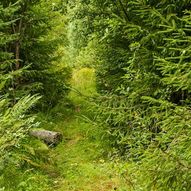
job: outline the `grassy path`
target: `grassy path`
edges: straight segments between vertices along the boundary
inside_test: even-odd
[[[57,190],[62,191],[70,191],[68,190],[77,191],[105,191],[116,190],[120,184],[120,180],[116,176],[112,169],[112,165],[106,162],[102,156],[103,150],[97,139],[93,134],[93,128],[90,124],[83,122],[77,117],[71,121],[65,126],[64,135],[69,139],[58,146],[54,152],[54,157],[57,161],[58,168],[61,174],[61,179],[59,180],[60,186]]]
[[[127,188],[125,186],[125,182],[121,179],[114,163],[107,160],[105,154],[109,148],[105,137],[103,137],[103,130],[99,127],[94,126],[91,122],[88,122],[83,119],[82,120],[82,116],[90,115],[92,113],[87,110],[87,104],[85,100],[74,93],[71,93],[69,96],[74,105],[73,109],[69,109],[63,113],[56,112],[60,119],[62,119],[62,115],[64,120],[60,120],[52,129],[57,130],[62,132],[64,136],[64,141],[51,151],[51,157],[54,161],[57,169],[57,173],[52,190],[61,191],[110,191],[114,190],[123,191],[127,191]],[[95,86],[94,82],[93,71],[89,69],[84,69],[74,74],[72,82],[74,87],[79,89],[82,93],[88,95],[96,93],[95,90]]]

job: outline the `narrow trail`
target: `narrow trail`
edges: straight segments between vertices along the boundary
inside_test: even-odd
[[[60,185],[57,190],[62,191],[67,191],[71,190],[80,191],[105,191],[116,190],[117,187],[119,187],[119,181],[116,177],[112,170],[112,166],[103,159],[101,155],[103,151],[101,147],[96,139],[92,134],[93,130],[91,124],[86,123],[76,116],[72,121],[68,122],[67,126],[63,132],[63,134],[67,137],[67,141],[61,144],[55,149],[54,153],[54,157],[57,162],[57,166],[61,175],[61,179],[58,180]]]
[[[64,141],[51,151],[51,158],[54,159],[55,164],[57,173],[55,177],[54,184],[52,190],[59,191],[110,191],[114,190],[123,191],[127,191],[127,188],[125,186],[125,181],[120,178],[119,173],[115,168],[115,164],[107,160],[105,154],[109,148],[106,141],[103,136],[103,131],[100,127],[96,127],[90,122],[88,122],[82,118],[92,113],[88,110],[87,104],[85,100],[74,93],[72,91],[69,96],[75,107],[71,110],[68,110],[69,114],[66,115],[69,117],[63,117],[65,121],[61,121],[56,124],[53,129],[62,132],[64,137]],[[87,95],[95,93],[95,86],[93,76],[93,71],[89,69],[84,69],[79,72],[75,73],[73,77],[73,82],[74,87],[80,89],[83,93]]]

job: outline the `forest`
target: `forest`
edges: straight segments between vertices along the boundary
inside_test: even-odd
[[[42,0],[0,0],[0,191],[158,191],[191,191],[191,60],[191,0]]]

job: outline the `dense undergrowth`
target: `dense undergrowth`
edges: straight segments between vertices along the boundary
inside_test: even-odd
[[[109,127],[110,141],[114,149],[113,154],[120,156],[130,164],[128,168],[131,173],[133,182],[132,189],[137,191],[142,190],[146,191],[153,190],[166,190],[164,191],[174,190],[178,191],[191,189],[191,185],[189,180],[190,174],[190,96],[190,12],[191,1],[185,1],[174,0],[166,1],[145,0],[103,1],[93,1],[76,1],[70,6],[71,12],[71,23],[75,26],[73,32],[82,36],[86,33],[87,38],[81,43],[76,39],[76,43],[73,47],[80,53],[76,58],[76,63],[88,64],[88,61],[97,60],[93,63],[96,70],[97,84],[97,88],[100,94],[94,102],[93,105],[97,111],[96,119],[99,124]],[[81,14],[84,12],[88,14]]]
[[[0,5],[0,144],[0,190],[18,190],[110,190],[157,191],[191,191],[190,177],[191,173],[190,130],[190,102],[191,98],[190,79],[191,58],[190,54],[191,44],[190,34],[191,28],[191,2],[187,0],[126,0],[71,0],[67,1],[55,0],[48,1],[42,0],[1,0]],[[35,127],[61,131],[65,139],[58,147],[51,149],[41,142],[28,136],[30,129]],[[72,69],[74,72],[70,81]]]

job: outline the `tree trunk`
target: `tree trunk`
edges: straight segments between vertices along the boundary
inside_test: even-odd
[[[51,131],[45,130],[31,130],[29,133],[30,135],[35,137],[39,139],[44,141],[47,145],[51,146],[55,146],[62,141],[62,134],[58,132]]]
[[[19,39],[16,43],[16,48],[15,46],[16,51],[15,51],[16,65],[16,69],[17,71],[20,67],[19,58],[20,60],[20,44]]]

